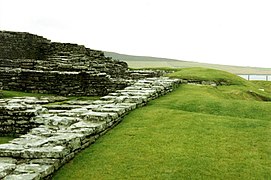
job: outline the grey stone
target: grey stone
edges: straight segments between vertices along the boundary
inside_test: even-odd
[[[21,174],[25,173],[34,174],[39,174],[41,179],[42,178],[43,178],[54,172],[54,166],[52,165],[48,165],[32,164],[21,164],[17,166],[13,173],[16,174]]]
[[[37,180],[41,179],[41,175],[38,173],[25,173],[23,174],[15,174],[9,175],[4,178],[4,180]]]
[[[16,165],[14,164],[0,162],[0,176],[1,180],[3,178],[10,173],[16,168]]]
[[[115,126],[121,119],[125,115],[139,106],[145,105],[149,101],[172,90],[178,82],[167,78],[151,78],[149,79],[140,81],[128,88],[116,92],[95,101],[71,101],[66,107],[47,111],[39,105],[36,105],[35,102],[40,102],[33,98],[29,98],[25,102],[23,98],[16,98],[13,100],[0,100],[0,110],[6,111],[5,106],[9,106],[8,111],[9,112],[0,117],[10,120],[4,121],[7,125],[13,126],[17,122],[16,126],[23,126],[29,123],[36,124],[37,127],[33,127],[28,133],[13,140],[9,143],[0,145],[0,177],[8,179],[41,179],[47,177],[62,165],[74,157],[77,152],[87,147],[92,143],[100,136],[107,132],[110,128]],[[10,108],[10,104],[14,105],[19,107]],[[16,122],[9,119],[16,119]],[[34,115],[31,117],[25,117]]]

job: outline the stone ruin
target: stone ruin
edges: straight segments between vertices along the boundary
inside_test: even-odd
[[[63,107],[56,108],[56,106],[46,105],[50,102],[60,101],[58,99],[43,98],[39,99],[30,97],[26,98],[3,99],[0,103],[0,121],[2,133],[9,133],[24,134],[6,144],[0,144],[0,178],[8,180],[13,180],[22,179],[26,180],[41,179],[50,179],[53,173],[75,156],[75,154],[79,152],[93,143],[102,135],[122,121],[123,117],[133,110],[144,105],[149,101],[167,93],[172,91],[180,82],[180,80],[164,78],[148,78],[143,80],[139,80],[132,85],[127,87],[122,90],[118,90],[100,98],[100,100],[92,101],[67,101]]]
[[[121,61],[115,60],[109,57],[105,57],[103,51],[92,50],[81,45],[66,43],[62,43],[52,42],[44,37],[26,33],[13,32],[5,31],[0,31],[0,81],[4,90],[13,90],[39,93],[56,94],[65,96],[94,95],[100,96],[105,95],[117,89],[122,89],[130,83],[127,81],[128,73],[128,67],[126,63]]]
[[[129,112],[144,105],[151,100],[172,91],[182,81],[163,77],[153,77],[161,75],[161,72],[145,71],[129,71],[126,63],[109,58],[104,56],[103,52],[93,50],[74,44],[52,42],[40,36],[24,33],[0,31],[0,88],[7,90],[15,90],[42,93],[51,93],[66,96],[96,95],[101,96],[100,100],[91,101],[69,100],[65,97],[51,96],[40,98],[29,97],[6,99],[0,99],[0,135],[10,135],[18,137],[6,144],[0,144],[0,179],[13,180],[22,179],[26,180],[41,179],[50,179],[53,173],[72,158],[79,152],[94,142],[99,137],[119,123]],[[61,104],[55,103],[60,101]],[[143,79],[145,77],[152,77]]]

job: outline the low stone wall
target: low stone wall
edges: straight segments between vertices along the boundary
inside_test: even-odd
[[[179,84],[179,80],[174,80],[166,78],[150,78],[138,81],[133,85],[109,94],[96,101],[91,102],[87,101],[81,101],[73,102],[70,106],[61,109],[51,108],[46,114],[45,111],[32,118],[29,122],[40,125],[32,129],[29,133],[11,141],[10,143],[0,145],[0,178],[9,179],[49,179],[53,172],[60,168],[64,164],[74,157],[76,153],[87,147],[108,130],[118,124],[126,114],[138,107],[145,105],[149,101],[167,93],[173,90]]]
[[[49,102],[53,102],[65,100],[67,98],[60,97],[56,98],[52,97],[50,98],[46,97],[39,99],[32,97],[16,97],[18,98],[6,99],[0,99],[0,136],[17,136],[25,134],[35,127],[39,126],[40,124],[33,122],[35,121],[30,121],[31,119],[32,118],[47,112],[47,109],[42,107],[41,105],[44,104],[48,104]]]
[[[42,107],[41,106],[33,105],[27,105],[23,103],[17,103],[17,102],[16,98],[15,100],[9,100],[11,101],[5,100],[1,100],[0,103],[0,135],[3,136],[10,136],[26,134],[29,130],[33,128],[38,126],[38,124],[29,121],[31,118],[36,116],[42,111]]]
[[[159,77],[164,75],[168,72],[161,70],[130,70],[127,72],[129,77],[132,79],[142,79],[146,78]]]

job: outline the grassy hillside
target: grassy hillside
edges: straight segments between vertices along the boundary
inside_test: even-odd
[[[253,81],[253,83],[257,84],[260,88],[261,86],[261,89],[263,89],[267,92],[271,94],[271,81]]]
[[[251,67],[231,66],[215,64],[202,63],[187,61],[178,60],[163,58],[150,57],[138,56],[134,56],[121,54],[110,52],[105,52],[105,55],[113,58],[122,60],[128,63],[129,67],[134,68],[145,68],[156,67],[154,68],[161,67],[184,68],[189,67],[201,67],[217,69],[227,71],[236,74],[271,74],[271,68],[263,68]]]
[[[271,159],[270,155],[271,139],[271,102],[261,100],[255,93],[267,100],[271,97],[269,93],[258,90],[262,85],[252,83],[225,72],[199,68],[185,69],[186,73],[179,71],[171,76],[182,78],[190,73],[189,77],[196,79],[212,78],[229,82],[229,85],[215,87],[211,86],[181,85],[173,92],[165,96],[150,102],[147,106],[137,109],[124,118],[123,122],[101,138],[93,145],[77,155],[73,160],[60,169],[53,179],[179,179],[271,179]],[[269,85],[264,87],[268,89]]]

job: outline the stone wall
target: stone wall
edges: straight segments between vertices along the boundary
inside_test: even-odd
[[[164,75],[168,73],[168,72],[161,70],[129,70],[127,73],[129,74],[129,78],[130,77],[133,79],[141,79],[155,77],[159,77]]]
[[[43,111],[35,116],[29,119],[28,122],[39,126],[34,128],[28,133],[5,144],[0,144],[0,178],[11,179],[49,179],[53,172],[57,170],[75,156],[75,154],[92,144],[99,137],[120,122],[125,115],[136,108],[144,105],[149,101],[170,92],[178,86],[179,80],[164,78],[149,78],[144,80],[140,80],[126,88],[107,95],[98,100],[92,102],[86,101],[79,101],[71,102],[70,105],[60,109],[52,108],[47,111]]]
[[[32,129],[39,126],[41,124],[39,124],[34,121],[30,121],[32,117],[33,118],[48,111],[47,109],[42,107],[43,104],[47,104],[53,102],[62,101],[67,99],[63,97],[43,97],[39,99],[38,99],[34,97],[15,97],[17,98],[7,99],[0,99],[0,136],[17,136],[22,135],[27,133]]]
[[[16,59],[20,58],[25,59],[41,59],[45,58],[43,53],[44,45],[48,44],[51,42],[49,40],[44,38],[41,36],[34,35],[29,33],[14,32],[6,31],[0,31],[0,59]]]
[[[37,105],[27,105],[24,103],[17,103],[20,101],[17,99],[10,100],[4,99],[6,100],[1,99],[3,100],[0,100],[0,136],[7,136],[5,135],[12,136],[26,134],[29,130],[33,128],[38,126],[38,124],[36,123],[29,122],[29,119],[36,116],[42,111],[42,107]]]
[[[3,89],[8,90],[13,90],[44,93],[52,93],[62,95],[104,95],[117,89],[129,85],[129,81],[126,81],[127,77],[127,71],[128,67],[126,63],[107,57],[105,57],[103,51],[92,50],[81,45],[66,43],[62,43],[52,42],[40,36],[27,33],[23,33],[4,31],[0,31],[0,82],[3,83]]]
[[[0,78],[3,84],[3,89],[9,89],[28,92],[37,93],[56,94],[64,96],[99,96],[107,94],[116,90],[117,89],[121,89],[127,86],[128,81],[124,81],[119,80],[115,81],[111,78],[105,73],[96,73],[88,71],[84,72],[78,72],[56,71],[41,71],[25,69],[11,69],[0,69]]]

